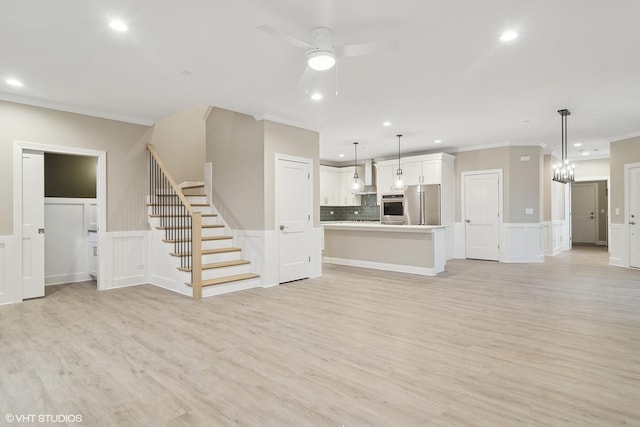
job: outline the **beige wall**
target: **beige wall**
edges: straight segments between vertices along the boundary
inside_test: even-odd
[[[232,228],[248,230],[263,230],[265,226],[265,216],[263,122],[258,122],[251,116],[213,107],[206,121],[206,161],[212,163],[213,185],[212,199],[219,212]]]
[[[584,160],[575,162],[576,167],[575,171],[576,181],[580,181],[593,178],[604,178],[609,177],[610,171],[610,159],[606,159]]]
[[[275,154],[284,154],[312,159],[313,163],[313,205],[314,227],[318,227],[320,214],[319,201],[319,134],[313,131],[264,120],[264,141],[265,145],[264,168],[265,219],[265,229],[270,230],[275,228]]]
[[[51,145],[107,151],[107,231],[143,230],[148,228],[145,203],[147,162],[145,146],[150,137],[149,127],[26,105],[9,102],[0,101],[0,197],[4,200],[0,204],[0,235],[9,235],[13,233],[13,141],[18,141]]]
[[[495,148],[469,151],[456,153],[455,170],[456,185],[455,192],[455,218],[458,223],[461,219],[461,188],[463,184],[460,173],[485,170],[499,169],[503,170],[504,222],[509,223],[539,223],[542,217],[542,191],[541,176],[543,165],[542,149],[538,147],[501,147]],[[525,208],[533,208],[534,215],[525,215]],[[520,156],[529,156],[530,160],[526,163],[520,160]]]
[[[640,163],[640,136],[628,139],[610,143],[610,190],[611,212],[611,223],[624,224],[626,219],[625,208],[624,168],[625,164]],[[619,215],[615,215],[616,209],[619,209]]]
[[[159,156],[171,175],[178,184],[188,181],[203,182],[203,167],[206,149],[206,126],[205,117],[209,109],[208,105],[200,104],[160,120],[154,124],[152,133],[151,141]]]

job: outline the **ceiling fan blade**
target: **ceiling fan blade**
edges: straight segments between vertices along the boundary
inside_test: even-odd
[[[343,47],[336,46],[336,53],[341,57],[362,56],[395,51],[399,50],[399,44],[397,40],[391,40],[393,41],[378,42],[354,44],[342,46]]]
[[[299,39],[277,28],[270,25],[265,24],[257,27],[258,29],[276,37],[296,47],[308,50],[310,49],[314,49],[314,46],[309,43]]]

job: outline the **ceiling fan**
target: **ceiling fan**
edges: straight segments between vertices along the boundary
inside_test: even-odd
[[[270,25],[262,25],[257,27],[260,30],[279,38],[284,41],[296,47],[301,48],[306,50],[307,62],[308,66],[314,70],[321,71],[331,69],[335,64],[337,58],[370,55],[398,50],[398,41],[391,41],[353,44],[342,46],[333,45],[331,41],[331,29],[324,27],[316,27],[311,30],[311,37],[313,41],[310,43],[300,39]]]

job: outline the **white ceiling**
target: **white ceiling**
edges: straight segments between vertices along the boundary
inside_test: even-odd
[[[397,154],[397,133],[403,133],[402,153],[463,150],[473,147],[545,144],[547,151],[556,150],[560,140],[560,117],[555,111],[566,107],[573,113],[568,119],[568,142],[582,142],[590,158],[608,156],[608,141],[640,134],[640,1],[636,0],[257,0],[24,0],[3,2],[0,23],[0,98],[148,124],[200,102],[319,131],[321,159],[350,162],[353,157],[352,143],[359,140],[359,157],[388,157]],[[336,45],[398,39],[399,52],[338,60],[337,70],[338,97],[328,93],[321,102],[311,101],[305,93],[310,79],[301,79],[306,66],[304,52],[255,28],[267,23],[308,41],[311,27],[331,26]],[[110,18],[121,17],[131,28],[127,33],[116,33],[107,26]],[[497,40],[505,29],[515,29],[520,37],[509,44]],[[325,91],[335,92],[336,72],[324,72]],[[4,84],[7,77],[20,78],[25,86],[17,88]],[[575,147],[570,147],[571,158],[584,159]],[[393,123],[387,128],[380,126],[385,119]]]

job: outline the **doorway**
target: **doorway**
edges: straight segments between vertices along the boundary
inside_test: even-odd
[[[276,155],[275,182],[276,226],[279,231],[279,284],[310,277],[310,242],[313,206],[312,201],[313,189],[311,175],[313,160],[291,156]]]
[[[51,153],[93,157],[97,158],[96,171],[96,217],[98,241],[98,253],[102,253],[102,236],[106,229],[106,152],[88,149],[58,146],[18,141],[14,141],[14,195],[13,199],[14,213],[14,232],[17,244],[17,264],[20,268],[20,276],[22,280],[14,285],[20,288],[14,294],[20,296],[18,301],[44,295],[44,267],[45,259],[37,254],[44,254],[44,238],[25,242],[25,237],[29,240],[30,233],[24,231],[24,220],[29,218],[28,212],[32,207],[23,206],[23,201],[33,199],[30,186],[32,170],[23,168],[23,159],[24,155]],[[43,220],[41,226],[37,227],[39,235],[45,233]],[[102,290],[99,276],[97,282],[97,289]],[[44,171],[42,171],[42,186],[44,186]],[[44,197],[42,197],[42,210],[44,213]],[[33,276],[34,272],[38,272],[38,277]],[[103,256],[98,263],[103,264]]]
[[[461,200],[463,204],[462,211],[465,230],[465,258],[500,261],[500,230],[502,222],[503,197],[502,188],[502,170],[488,170],[486,171],[462,172],[462,178],[463,184]]]
[[[608,215],[607,180],[602,180],[598,181],[583,181],[571,184],[571,218],[572,242],[576,244],[594,244],[606,246],[608,240],[607,231]]]

